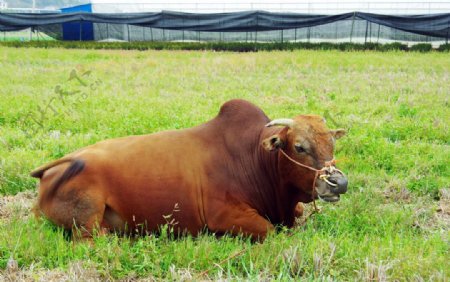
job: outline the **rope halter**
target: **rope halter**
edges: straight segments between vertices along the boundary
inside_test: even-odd
[[[335,159],[325,162],[325,166],[320,169],[317,169],[299,162],[290,157],[283,149],[280,149],[281,153],[289,160],[295,164],[302,167],[310,170],[315,172],[314,180],[312,186],[311,192],[315,212],[319,211],[317,207],[315,202],[316,186],[316,179],[320,179],[324,181],[329,185],[335,187],[338,185],[330,181],[329,179],[334,173],[338,173],[345,177],[345,175],[343,172],[335,167],[336,161]]]

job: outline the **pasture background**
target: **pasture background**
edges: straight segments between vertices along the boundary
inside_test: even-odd
[[[449,167],[449,139],[450,56],[444,53],[304,51],[243,53],[172,51],[109,51],[46,49],[19,49],[0,47],[0,196],[0,278],[12,277],[4,270],[10,256],[19,262],[22,277],[71,274],[80,277],[123,279],[150,277],[157,279],[196,279],[203,270],[210,269],[208,278],[280,279],[390,279],[409,280],[414,279],[447,280],[449,273]],[[321,203],[322,213],[314,216],[304,225],[293,230],[294,234],[284,230],[271,236],[262,244],[253,244],[242,238],[216,238],[210,235],[172,240],[169,226],[162,235],[139,238],[125,238],[112,235],[95,239],[95,246],[84,243],[72,244],[60,229],[45,221],[37,221],[30,215],[29,206],[35,196],[36,181],[27,175],[33,168],[86,145],[108,138],[190,127],[209,120],[216,115],[221,104],[232,98],[247,99],[260,106],[270,118],[291,117],[299,114],[314,113],[327,116],[329,126],[347,128],[350,133],[336,144],[340,168],[349,175],[349,192],[336,205]],[[218,263],[245,248],[243,255]],[[69,77],[81,74],[82,83]]]

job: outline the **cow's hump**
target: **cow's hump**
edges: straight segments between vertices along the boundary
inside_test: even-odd
[[[268,121],[268,119],[264,112],[257,106],[245,100],[239,99],[233,99],[223,104],[220,109],[218,117],[222,119],[231,123],[238,122],[242,124],[246,124],[255,122],[259,122],[263,121],[264,122]]]
[[[219,138],[219,142],[223,147],[227,149],[228,153],[232,155],[237,155],[244,158],[247,152],[253,152],[255,146],[259,146],[254,142],[258,142],[260,133],[269,120],[262,110],[253,104],[245,100],[235,99],[236,100],[231,100],[223,104],[218,115],[211,124],[217,134],[215,136]]]

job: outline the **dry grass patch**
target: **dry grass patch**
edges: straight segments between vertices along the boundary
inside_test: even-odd
[[[438,220],[442,225],[445,230],[449,231],[450,229],[450,188],[445,188],[440,190],[440,194],[441,196],[438,204],[438,208],[436,210],[436,215],[435,215]]]
[[[4,271],[0,271],[0,281],[12,281],[26,281],[24,282],[38,281],[46,282],[61,281],[111,281],[108,279],[102,278],[98,272],[94,269],[86,266],[83,262],[74,262],[69,265],[68,270],[55,269],[51,270],[35,269],[33,265],[28,268],[21,269],[15,268],[9,268]]]
[[[13,196],[6,196],[0,197],[0,220],[7,220],[13,217],[20,218],[24,218],[24,219],[28,217],[32,214],[31,210],[35,203],[37,194],[36,191],[31,190],[31,191],[20,192]]]

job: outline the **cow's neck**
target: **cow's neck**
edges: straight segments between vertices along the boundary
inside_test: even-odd
[[[258,186],[258,192],[262,194],[263,201],[256,204],[259,213],[264,216],[267,216],[273,224],[281,224],[291,226],[294,224],[295,216],[295,208],[298,202],[303,200],[298,188],[283,182],[280,178],[279,163],[279,159],[281,156],[279,152],[268,152],[260,145],[256,146],[258,161],[261,165],[260,167],[262,170],[260,175],[263,175],[265,179]],[[266,138],[280,130],[269,128],[263,128],[259,140],[260,144]]]

